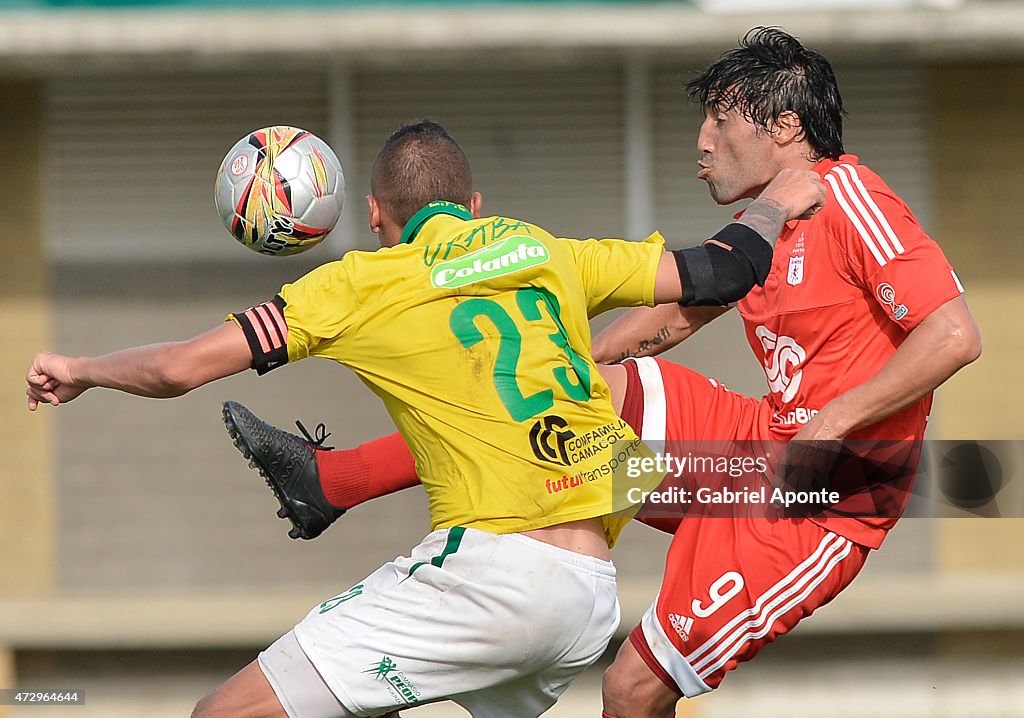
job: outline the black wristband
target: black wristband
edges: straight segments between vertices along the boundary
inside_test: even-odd
[[[280,295],[276,295],[272,300],[232,315],[241,328],[248,344],[253,358],[252,367],[261,375],[278,367],[288,363],[288,350],[287,345],[288,329],[284,314],[286,302]]]
[[[702,247],[694,247],[673,252],[683,291],[683,297],[679,304],[685,307],[690,306],[713,306],[721,304],[718,294],[716,277],[713,265],[706,249]]]
[[[713,242],[703,246],[673,251],[684,296],[679,303],[684,307],[701,306],[724,306],[743,298],[758,283],[753,264],[743,252],[734,248],[725,248]]]
[[[771,269],[773,256],[773,247],[757,231],[741,223],[734,222],[727,225],[710,239],[729,247],[747,260],[753,269],[757,284],[762,287]]]

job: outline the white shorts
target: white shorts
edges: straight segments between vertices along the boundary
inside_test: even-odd
[[[260,665],[291,718],[378,714],[418,704],[451,699],[476,716],[522,718],[540,715],[555,702],[573,678],[601,656],[619,623],[614,567],[609,562],[574,553],[516,534],[496,535],[471,529],[456,528],[432,532],[412,552],[381,567],[363,581],[314,608],[292,631],[305,655],[297,662],[280,647],[288,645],[287,636],[260,655]],[[308,689],[320,679],[332,694],[311,707]],[[319,675],[297,679],[310,664]]]

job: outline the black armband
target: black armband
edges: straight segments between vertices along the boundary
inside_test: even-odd
[[[272,300],[232,315],[242,329],[253,356],[252,368],[261,375],[288,363],[288,350],[287,346],[288,330],[284,315],[285,301],[280,295],[276,295]]]
[[[773,257],[773,247],[755,230],[741,223],[734,222],[727,225],[712,237],[711,240],[727,246],[744,257],[750,264],[754,272],[757,284],[762,287],[771,269]],[[707,241],[703,244],[707,247]]]
[[[682,306],[723,306],[742,299],[756,284],[762,286],[771,268],[773,253],[771,245],[756,231],[740,223],[731,223],[721,230],[711,239],[732,248],[726,249],[714,243],[686,249],[673,251],[683,290]]]

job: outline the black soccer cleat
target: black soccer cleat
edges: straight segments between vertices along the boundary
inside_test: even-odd
[[[259,471],[281,505],[277,512],[278,518],[287,518],[293,526],[288,535],[293,539],[314,539],[345,513],[345,509],[333,506],[325,497],[321,488],[314,449],[330,449],[322,445],[329,435],[321,422],[316,428],[317,439],[311,436],[300,422],[295,422],[304,438],[277,428],[261,420],[245,407],[237,402],[228,401],[223,403],[222,414],[225,425],[234,444],[249,461],[249,466]]]

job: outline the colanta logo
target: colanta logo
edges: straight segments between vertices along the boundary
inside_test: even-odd
[[[535,238],[517,235],[502,240],[454,259],[443,262],[435,266],[431,272],[431,283],[433,287],[450,289],[457,288],[541,265],[549,261],[550,257],[547,247]]]

